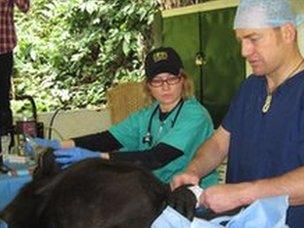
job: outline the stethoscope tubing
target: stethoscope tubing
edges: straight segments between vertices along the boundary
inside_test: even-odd
[[[149,119],[149,122],[146,135],[143,138],[143,143],[148,143],[150,147],[151,145],[152,147],[153,139],[151,132],[152,125],[153,119],[156,113],[160,108],[159,104],[158,104],[153,111]],[[174,111],[178,106],[178,109],[171,124],[171,128],[173,128],[176,122],[181,110],[184,103],[184,101],[182,98],[175,107],[170,111],[171,113],[169,115],[174,112]]]

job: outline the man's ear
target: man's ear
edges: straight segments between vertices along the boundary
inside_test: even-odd
[[[292,23],[288,23],[282,26],[281,27],[281,33],[283,38],[285,42],[291,44],[289,43],[294,43],[296,41],[297,37],[297,31],[295,27]]]

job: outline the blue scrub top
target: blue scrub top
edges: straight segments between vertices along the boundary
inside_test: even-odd
[[[267,83],[265,77],[252,75],[243,82],[236,96],[232,102],[229,110],[222,123],[223,127],[231,133],[228,159],[227,182],[233,183],[249,181],[281,175],[304,165],[304,71],[302,71],[279,86],[272,94],[272,102],[269,111],[265,114],[262,113],[262,108],[264,104],[267,93]],[[295,207],[290,207],[287,218],[288,224],[292,227],[303,227],[304,223],[304,206],[299,206]]]
[[[178,106],[162,123],[159,119],[159,110],[154,114],[151,126],[151,133],[153,140],[153,145],[151,146],[147,143],[143,142],[143,137],[147,135],[149,121],[153,112],[159,103],[155,102],[150,106],[130,115],[129,117],[116,125],[112,126],[109,130],[114,137],[124,146],[120,151],[131,151],[146,150],[160,143],[164,143],[181,150],[184,154],[158,169],[153,171],[154,175],[158,177],[162,181],[166,183],[170,182],[173,176],[183,171],[191,160],[199,147],[204,141],[210,137],[213,132],[213,126],[211,118],[206,109],[194,98],[191,98],[184,101],[184,103],[178,114]],[[218,176],[216,172],[213,172],[204,178],[201,185],[202,187],[206,187],[218,183]],[[172,123],[177,115],[174,126],[172,128]]]

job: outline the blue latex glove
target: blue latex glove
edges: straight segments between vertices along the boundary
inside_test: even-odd
[[[54,151],[55,159],[56,162],[60,164],[63,169],[67,167],[72,164],[88,158],[96,158],[101,156],[101,153],[92,151],[85,149],[77,147],[72,147],[74,148],[57,149],[59,150]]]
[[[49,140],[36,137],[37,138],[31,138],[31,142],[27,141],[24,146],[24,152],[27,154],[32,154],[34,153],[34,149],[35,145],[37,145],[43,147],[47,147],[55,149],[61,149],[59,140],[53,139],[55,140]]]

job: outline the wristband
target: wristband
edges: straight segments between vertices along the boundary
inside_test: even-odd
[[[197,185],[193,185],[195,186],[191,186],[187,188],[191,191],[192,191],[192,192],[195,196],[197,200],[196,207],[197,209],[199,206],[199,200],[200,196],[204,190]]]

